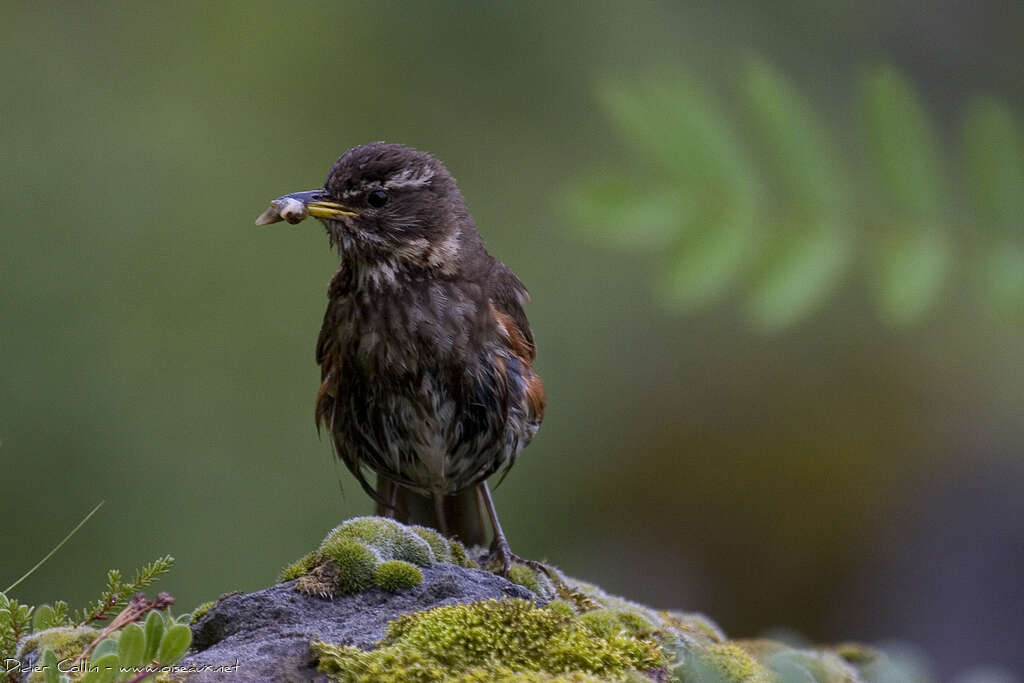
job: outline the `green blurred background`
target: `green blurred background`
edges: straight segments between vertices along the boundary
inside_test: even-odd
[[[1019,154],[994,172],[1010,214],[994,242],[972,216],[961,130],[979,93],[991,94],[1019,125],[1024,102],[1024,7],[1010,2],[593,2],[269,3],[4,3],[2,34],[0,322],[0,456],[4,465],[0,585],[13,582],[101,498],[108,503],[65,548],[14,593],[26,602],[91,600],[111,566],[128,571],[165,552],[178,562],[163,583],[184,609],[228,591],[258,589],[344,517],[367,513],[372,506],[315,433],[311,412],[318,376],[312,352],[335,259],[318,224],[256,228],[251,222],[273,196],[320,185],[331,162],[348,147],[372,140],[400,141],[439,155],[456,176],[491,252],[513,267],[532,291],[531,317],[550,406],[544,427],[496,495],[513,548],[643,602],[707,612],[734,636],[752,636],[785,627],[814,640],[898,640],[915,645],[941,680],[984,664],[1024,673],[1024,502],[1024,343],[1024,303],[1015,284],[1024,217],[1013,212]],[[743,151],[771,137],[747,116],[757,107],[743,97],[744,71],[756,56],[796,91],[817,122],[784,144],[848,169],[822,181],[845,237],[804,260],[828,277],[795,280],[796,297],[815,302],[766,321],[748,304],[758,282],[740,266],[696,300],[667,297],[658,272],[714,268],[646,227],[687,211],[684,194],[632,132],[649,118],[629,84],[689,78],[711,91],[729,124],[662,131],[685,145],[735,134]],[[871,146],[893,152],[866,131],[859,90],[879,64],[892,64],[927,118],[936,156],[906,174],[936,174],[931,195],[946,200],[903,252],[886,252],[878,223],[856,212],[891,184],[872,162]],[[751,153],[765,187],[747,222],[776,211],[773,165]],[[1004,264],[997,297],[975,275],[985,253]],[[735,244],[753,254],[775,252],[749,235]],[[641,123],[625,121],[615,103],[637,104]],[[670,193],[645,224],[651,204],[651,187]],[[706,177],[675,155],[691,183]],[[604,181],[603,199],[580,186]],[[916,269],[920,251],[939,255]],[[770,86],[769,104],[786,98]]]

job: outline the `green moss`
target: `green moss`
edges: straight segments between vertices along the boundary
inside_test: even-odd
[[[316,564],[316,553],[311,552],[298,560],[288,565],[282,569],[278,577],[278,582],[280,583],[295,579],[311,570]]]
[[[573,579],[569,583],[559,587],[558,597],[572,603],[578,612],[583,613],[604,607],[631,609],[629,608],[646,609],[635,603],[631,603],[620,598],[608,594],[592,584]]]
[[[192,613],[190,619],[190,624],[194,624],[206,614],[215,603],[215,601],[209,601],[199,605]]]
[[[423,575],[419,568],[412,564],[401,560],[394,560],[381,563],[376,568],[373,579],[375,585],[384,590],[392,592],[419,585],[423,582]]]
[[[696,648],[686,655],[681,665],[674,672],[682,683],[772,683],[775,677],[756,661],[751,655],[738,645],[730,643],[715,643],[703,648]]]
[[[586,626],[596,635],[600,637],[610,637],[625,630],[614,611],[607,609],[599,609],[580,615],[579,621]]]
[[[726,675],[726,680],[733,681],[753,681],[762,678],[763,671],[757,663],[748,653],[738,646],[732,644],[722,643],[712,645],[706,650],[709,660],[714,663],[715,667]]]
[[[337,565],[338,570],[335,584],[338,590],[343,593],[351,593],[360,591],[370,587],[373,583],[374,572],[381,559],[376,553],[364,544],[352,539],[341,537],[329,537],[322,545],[320,551],[324,557]]]
[[[372,584],[372,574],[381,562],[401,561],[419,566],[431,566],[437,562],[449,562],[467,568],[477,568],[477,564],[470,559],[464,546],[456,540],[447,539],[433,529],[419,526],[405,526],[391,519],[379,517],[360,517],[348,520],[330,531],[316,550],[284,568],[278,578],[279,583],[296,579],[296,590],[312,595],[330,596],[363,590]]]
[[[619,620],[631,634],[637,637],[648,637],[654,635],[657,630],[651,622],[644,616],[638,613],[621,610],[616,611]]]
[[[99,635],[99,631],[90,627],[78,626],[74,627],[56,627],[36,632],[29,637],[22,641],[19,651],[19,657],[23,657],[33,650],[38,650],[40,654],[47,650],[52,650],[59,660],[68,657],[74,658],[79,654]]]
[[[454,541],[449,541],[433,530],[425,527],[405,526],[388,518],[376,517],[362,517],[349,520],[330,531],[317,549],[284,569],[279,576],[280,582],[296,579],[296,590],[312,595],[330,597],[338,593],[343,594],[357,592],[373,585],[375,573],[382,562],[398,562],[421,566],[431,566],[438,561],[449,561],[466,566],[472,564],[467,558],[464,547]],[[381,577],[382,585],[405,587],[416,575],[404,569],[402,575],[392,575],[395,569],[384,569]],[[417,583],[423,582],[419,571]]]
[[[557,612],[569,617],[575,616],[576,612],[573,606],[569,602],[562,600],[553,600],[547,604],[546,608],[553,611]]]
[[[540,585],[535,572],[527,566],[519,564],[513,564],[509,569],[507,577],[512,582],[520,585],[532,591],[536,592],[540,592]]]
[[[660,645],[652,639],[635,638],[624,631],[609,635],[600,635],[563,612],[541,608],[522,600],[490,600],[442,607],[401,617],[392,623],[379,649],[367,652],[350,647],[314,642],[313,648],[320,658],[320,670],[338,681],[408,681],[412,682],[445,680],[488,681],[512,677],[516,680],[551,680],[551,676],[600,676],[602,680],[622,677],[628,671],[647,671],[665,667],[666,659]],[[520,674],[534,674],[540,677],[525,678]]]
[[[433,554],[435,560],[439,562],[452,562],[452,550],[448,540],[435,530],[427,527],[413,525],[408,527],[428,544]]]
[[[592,610],[579,616],[579,621],[588,627],[596,634],[605,637],[624,632],[636,637],[644,638],[653,636],[657,629],[642,615],[624,610],[605,609]]]
[[[328,544],[348,540],[355,540],[373,548],[383,560],[402,560],[422,566],[430,566],[436,562],[429,543],[411,529],[391,519],[379,517],[358,517],[347,521],[330,532],[321,546],[322,552]]]
[[[532,591],[546,601],[553,599],[558,596],[558,592],[551,580],[547,575],[524,564],[513,564],[508,571],[507,578],[514,583],[518,584]]]
[[[478,568],[477,563],[470,559],[464,545],[457,540],[451,539],[449,543],[452,556],[452,563],[467,568]]]
[[[674,611],[661,613],[662,618],[667,625],[679,631],[684,635],[694,637],[701,640],[708,640],[712,642],[724,642],[727,638],[720,628],[712,621],[701,614]]]
[[[30,652],[37,649],[41,663],[44,652],[50,649],[54,653],[58,661],[68,662],[74,659],[84,651],[86,647],[94,641],[100,632],[96,629],[84,626],[66,627],[62,626],[39,631],[23,640],[18,652],[18,657],[23,658]],[[44,679],[43,671],[32,671],[27,680],[31,683],[41,683]]]

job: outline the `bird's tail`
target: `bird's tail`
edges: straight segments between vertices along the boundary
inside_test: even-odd
[[[377,494],[379,499],[375,506],[375,514],[394,518],[399,522],[430,527],[458,540],[468,547],[488,545],[488,529],[486,509],[478,497],[477,488],[473,487],[453,495],[445,496],[438,502],[429,497],[378,476]],[[381,503],[381,499],[392,504],[393,510]]]

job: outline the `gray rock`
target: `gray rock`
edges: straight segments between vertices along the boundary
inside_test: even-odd
[[[420,586],[392,593],[373,588],[356,594],[338,596],[330,600],[296,592],[291,581],[249,594],[232,595],[219,600],[193,627],[193,650],[180,666],[197,667],[188,681],[296,681],[327,680],[316,672],[316,663],[308,647],[310,640],[321,640],[369,649],[383,637],[388,623],[401,615],[441,606],[489,599],[518,598],[544,603],[535,593],[489,572],[443,563],[421,569],[425,580]],[[233,666],[239,665],[233,675],[203,667]]]

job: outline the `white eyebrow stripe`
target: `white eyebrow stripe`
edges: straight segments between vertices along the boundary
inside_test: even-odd
[[[428,184],[435,177],[436,173],[432,168],[427,167],[405,168],[383,182],[375,181],[362,183],[358,189],[345,190],[342,194],[342,198],[348,200],[376,189],[403,189],[421,187]]]
[[[416,168],[407,168],[396,174],[383,183],[386,188],[401,188],[418,187],[427,184],[435,176],[435,171],[428,167],[420,167]]]

